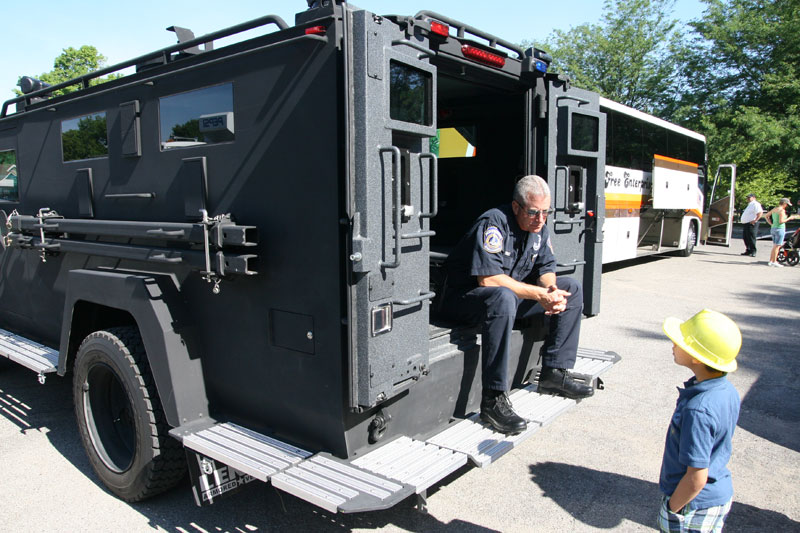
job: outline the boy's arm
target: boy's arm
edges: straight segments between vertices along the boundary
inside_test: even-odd
[[[669,509],[673,512],[677,513],[682,509],[697,496],[706,484],[708,479],[708,468],[703,468],[687,467],[687,471],[679,482],[668,502]]]

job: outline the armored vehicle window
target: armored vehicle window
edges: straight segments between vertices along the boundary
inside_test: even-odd
[[[578,113],[572,114],[572,122],[571,143],[572,149],[588,152],[594,152],[598,151],[599,118]]]
[[[103,112],[65,120],[61,122],[63,158],[64,162],[108,156],[108,142],[106,114]]]
[[[390,97],[390,118],[395,120],[428,126],[432,124],[431,119],[431,91],[432,77],[429,73],[391,60],[390,67],[391,86]]]
[[[159,103],[160,113],[160,133],[161,149],[165,150],[234,141],[233,89],[232,84],[228,83],[161,98]]]
[[[5,151],[0,151],[0,200],[5,201],[10,201],[14,202],[18,201],[18,188],[16,158],[14,149]]]

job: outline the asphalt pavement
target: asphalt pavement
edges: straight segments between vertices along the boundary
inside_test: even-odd
[[[465,467],[429,491],[427,515],[417,511],[411,499],[385,511],[348,515],[331,514],[262,483],[251,483],[240,493],[203,509],[195,506],[187,481],[169,493],[143,503],[126,505],[107,492],[94,477],[80,444],[73,413],[69,380],[51,376],[43,387],[37,383],[35,373],[13,365],[0,368],[0,531],[26,532],[174,531],[181,532],[349,531],[514,532],[653,531],[659,496],[657,482],[665,433],[677,396],[676,388],[692,374],[672,362],[671,344],[660,330],[666,316],[685,318],[706,307],[724,312],[738,323],[743,335],[738,371],[728,376],[742,397],[742,411],[733,442],[732,472],[736,496],[725,532],[800,532],[800,267],[767,268],[769,241],[760,241],[757,258],[739,256],[744,246],[736,239],[731,247],[699,246],[691,258],[665,257],[642,259],[607,268],[603,275],[601,315],[583,321],[581,346],[618,352],[623,358],[605,377],[606,387],[485,469]]]

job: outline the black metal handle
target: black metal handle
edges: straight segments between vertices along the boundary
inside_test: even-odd
[[[404,300],[393,300],[393,305],[409,305],[432,299],[436,296],[436,292],[421,292],[419,296],[411,298]]]
[[[393,188],[394,198],[393,225],[395,241],[395,258],[393,262],[380,261],[380,266],[393,269],[400,267],[401,241],[402,238],[401,233],[402,216],[401,209],[401,183],[400,168],[401,154],[399,148],[395,146],[388,147],[379,147],[380,154],[388,152],[392,154],[392,174],[394,181]]]

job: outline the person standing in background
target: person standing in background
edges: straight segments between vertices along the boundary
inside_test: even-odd
[[[796,215],[787,216],[786,207],[793,206],[788,198],[781,198],[778,206],[772,209],[764,215],[764,218],[771,219],[771,233],[773,245],[770,256],[770,260],[767,266],[774,267],[784,267],[778,261],[778,254],[780,249],[783,244],[785,235],[785,222],[800,218],[800,216]]]
[[[758,233],[758,229],[763,212],[762,206],[757,200],[755,194],[751,193],[747,195],[748,204],[741,216],[741,222],[743,225],[743,238],[746,249],[741,255],[745,255],[754,257],[756,254],[756,244]]]

